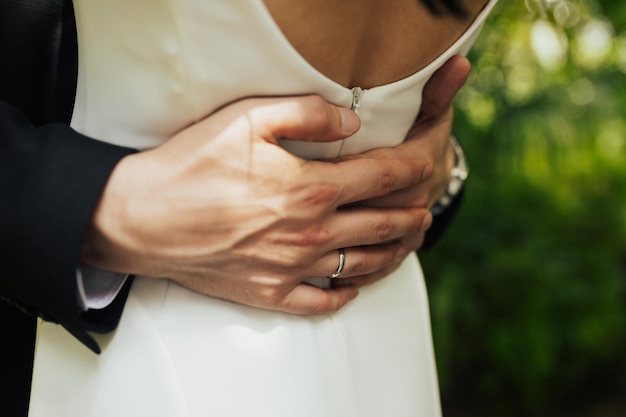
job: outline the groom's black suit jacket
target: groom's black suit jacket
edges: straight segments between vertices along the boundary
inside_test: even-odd
[[[76,84],[77,61],[75,24],[70,0],[0,0],[0,331],[0,415],[26,416],[33,356],[35,315],[59,323],[95,352],[100,350],[87,331],[108,332],[116,327],[125,301],[128,285],[111,306],[104,310],[85,312],[80,309],[75,271],[79,258],[81,239],[104,186],[115,165],[133,150],[99,142],[81,135],[69,128]],[[453,208],[437,218],[427,237],[426,247],[435,241],[456,210]]]
[[[30,384],[36,315],[60,323],[94,351],[99,349],[86,330],[109,331],[116,327],[125,299],[123,295],[109,308],[97,313],[83,314],[79,306],[75,271],[78,261],[82,236],[110,173],[120,159],[133,151],[88,139],[70,129],[67,125],[71,115],[76,79],[76,39],[71,2],[65,5],[63,0],[0,0],[0,299],[0,416],[26,416]]]

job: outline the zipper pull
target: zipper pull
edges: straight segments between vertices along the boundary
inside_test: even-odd
[[[351,89],[353,97],[352,100],[351,110],[356,111],[354,112],[358,114],[358,110],[360,106],[361,98],[363,91],[360,87],[355,87]]]
[[[353,110],[358,116],[358,110],[360,106],[361,102],[361,97],[363,92],[362,88],[358,87],[355,87],[351,89],[352,95],[352,99],[351,110]],[[342,140],[341,141],[341,142],[339,150],[336,157],[340,157],[344,146],[345,140],[346,139]]]

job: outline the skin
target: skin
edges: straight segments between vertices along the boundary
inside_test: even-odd
[[[425,209],[360,209],[349,212],[336,210],[340,206],[392,192],[418,183],[433,171],[422,158],[391,160],[364,159],[339,163],[304,161],[277,147],[277,138],[285,136],[306,140],[326,140],[345,137],[349,133],[342,129],[339,109],[314,96],[287,99],[259,99],[247,100],[225,108],[204,121],[182,132],[160,147],[124,158],[113,172],[94,217],[94,224],[87,237],[83,257],[89,263],[98,267],[136,274],[168,278],[201,293],[263,308],[273,308],[303,314],[336,310],[357,294],[355,287],[326,291],[300,283],[303,279],[326,274],[324,255],[339,247],[378,244],[419,232],[430,215]],[[376,268],[380,268],[399,253],[402,245],[380,246]],[[346,118],[355,119],[353,112],[343,111]]]
[[[296,2],[289,0],[264,0],[267,9],[286,38],[305,60],[325,76],[346,87],[358,86],[364,88],[370,88],[402,79],[422,69],[449,47],[463,34],[486,4],[488,0],[462,0],[458,3],[467,11],[467,17],[459,18],[449,14],[433,15],[420,0],[395,0],[391,1],[369,0],[300,0]]]
[[[361,155],[353,155],[343,159],[371,158],[388,159],[401,158],[403,154],[425,158],[434,168],[433,175],[421,183],[393,192],[381,197],[376,197],[359,203],[364,206],[384,208],[395,207],[417,208],[430,207],[441,197],[449,180],[449,174],[454,164],[454,153],[450,153],[449,137],[453,120],[452,100],[465,81],[470,71],[470,63],[465,57],[457,56],[450,59],[433,76],[424,89],[422,110],[404,143],[394,148],[376,149]],[[383,269],[372,273],[360,275],[354,273],[341,281],[341,285],[352,285],[363,286],[382,278],[397,268],[401,261],[396,260]],[[407,251],[412,252],[420,248],[424,239],[424,232],[404,236],[400,241]],[[355,257],[352,251],[348,249],[345,256]]]
[[[358,287],[380,279],[396,268],[407,255],[419,247],[432,220],[428,207],[442,195],[454,158],[448,142],[452,120],[451,101],[467,76],[469,65],[465,58],[455,57],[436,73],[425,89],[423,109],[405,143],[395,148],[381,149],[334,161],[305,161],[279,148],[277,138],[317,141],[336,141],[352,135],[359,127],[358,117],[352,111],[336,107],[315,96],[280,98],[246,99],[224,108],[204,120],[180,132],[162,146],[124,158],[113,171],[84,240],[82,258],[85,263],[108,270],[153,277],[166,277],[199,293],[261,308],[297,314],[317,314],[334,312],[358,295]],[[329,275],[337,268],[337,248],[346,248],[346,267],[334,288],[322,289],[301,282],[305,279]],[[391,81],[399,75],[375,70],[370,75],[353,71],[361,66],[340,65],[345,83]]]

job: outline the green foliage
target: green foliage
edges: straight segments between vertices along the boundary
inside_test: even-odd
[[[584,415],[582,411],[606,400],[623,405],[603,416],[626,416],[624,397],[626,386],[626,12],[620,0],[549,0],[501,1],[472,52],[473,74],[457,99],[455,130],[467,153],[472,173],[464,207],[440,244],[432,252],[420,254],[429,280],[434,337],[445,410],[461,409],[464,416],[524,416]]]

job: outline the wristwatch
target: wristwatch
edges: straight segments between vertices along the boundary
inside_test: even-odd
[[[446,188],[444,195],[436,202],[431,211],[434,215],[438,215],[444,211],[460,193],[468,176],[469,172],[464,153],[459,143],[454,135],[450,135],[449,139],[455,154],[455,165],[451,171],[451,178]]]

